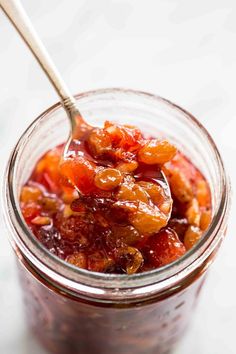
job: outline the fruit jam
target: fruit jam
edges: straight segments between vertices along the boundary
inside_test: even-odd
[[[211,220],[211,197],[208,183],[196,167],[185,156],[166,140],[144,137],[139,129],[131,126],[122,126],[107,121],[102,128],[91,128],[81,139],[73,141],[73,150],[62,160],[64,146],[60,145],[49,151],[38,161],[29,179],[22,189],[20,199],[23,217],[37,239],[52,253],[78,267],[98,272],[131,274],[151,270],[175,261],[194,245],[208,227]],[[164,172],[170,187],[171,197],[161,177]]]

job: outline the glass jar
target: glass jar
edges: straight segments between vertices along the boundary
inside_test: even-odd
[[[198,243],[180,259],[164,267],[144,273],[129,275],[102,274],[77,268],[55,257],[38,242],[27,227],[21,215],[19,204],[19,195],[21,187],[25,183],[38,159],[49,149],[65,141],[69,131],[69,125],[65,113],[60,104],[56,104],[38,117],[20,138],[10,158],[6,173],[4,195],[5,215],[9,228],[10,240],[18,259],[18,268],[26,306],[27,318],[31,329],[39,340],[51,353],[62,354],[160,354],[169,353],[183,333],[190,320],[205,278],[205,274],[217,251],[225,234],[229,203],[229,186],[220,155],[211,137],[200,123],[189,113],[165,99],[142,92],[118,89],[107,89],[76,95],[81,112],[92,125],[101,125],[106,119],[139,126],[142,131],[153,136],[164,136],[174,143],[188,156],[207,178],[211,187],[213,211],[213,220],[209,228]]]

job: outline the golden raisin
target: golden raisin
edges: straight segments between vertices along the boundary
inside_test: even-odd
[[[184,244],[187,250],[191,249],[197,242],[201,237],[202,233],[202,232],[198,227],[191,225],[190,225],[185,233],[184,240]]]
[[[210,197],[210,193],[209,188],[206,181],[202,179],[197,182],[196,196],[199,204],[199,206],[207,206],[209,205]]]
[[[154,204],[157,205],[161,212],[165,213],[163,214],[168,214],[171,210],[172,204],[172,200],[169,196],[165,195],[164,189],[159,185],[151,182],[143,181],[138,182],[138,183],[148,194]]]
[[[97,272],[104,272],[108,269],[111,268],[114,263],[114,262],[111,258],[106,256],[103,252],[96,251],[88,256],[88,270],[94,271]]]
[[[71,205],[67,204],[65,204],[63,212],[63,216],[64,218],[68,218],[73,215],[74,216],[79,215],[77,216],[82,216],[80,215],[85,213],[85,208],[84,211],[77,212],[72,210],[71,207]]]
[[[69,217],[65,218],[61,216],[57,223],[61,236],[63,240],[76,241],[76,243],[81,245],[84,246],[88,246],[89,242],[88,237],[89,226],[88,222],[85,222],[84,220],[88,221],[89,215],[86,215],[86,218],[81,216],[75,216],[73,212],[73,215]]]
[[[86,255],[82,252],[76,252],[72,254],[68,256],[67,255],[66,261],[80,268],[85,269],[87,266],[87,262]]]
[[[144,181],[139,181],[138,184],[139,185],[147,192],[150,197],[152,201],[155,205],[159,206],[164,202],[165,198],[165,196],[163,188],[159,185],[155,183]]]
[[[177,151],[176,147],[169,143],[168,141],[164,140],[160,141],[156,139],[154,139],[146,141],[145,145],[139,150],[138,155],[138,160],[143,163],[150,165],[155,164],[163,164],[167,162],[173,158]]]
[[[145,202],[143,203],[148,203],[149,199],[149,197],[145,190],[140,186],[136,184],[133,187],[133,191],[135,194],[137,202],[138,201]]]
[[[172,206],[173,202],[171,198],[166,198],[166,200],[161,204],[159,208],[161,212],[162,212],[167,215],[168,214],[171,212],[172,208]]]
[[[70,205],[67,204],[64,206],[63,215],[66,219],[67,218],[73,215],[73,212],[70,206]]]
[[[115,240],[120,241],[128,245],[132,245],[139,241],[140,237],[139,233],[138,232],[133,226],[129,225],[126,226],[120,225],[117,224],[112,227],[112,236]]]
[[[188,223],[195,226],[199,226],[200,222],[201,213],[200,210],[198,202],[196,198],[193,198],[190,202],[186,212],[186,217],[188,221]]]
[[[145,203],[148,203],[149,199],[149,195],[148,194],[142,186],[138,183],[133,182],[133,180],[128,178],[126,178],[125,182],[121,185],[116,195],[116,198],[119,200],[136,201],[141,201]]]
[[[63,202],[67,204],[69,204],[73,202],[77,197],[78,199],[78,192],[74,189],[69,189],[71,190],[67,190],[63,193],[62,198]]]
[[[138,168],[138,162],[133,160],[134,161],[126,162],[121,162],[115,167],[121,172],[126,173],[130,173],[134,171]]]
[[[35,202],[39,200],[42,196],[42,193],[40,189],[35,187],[28,186],[24,186],[21,191],[20,201],[24,203]]]
[[[127,274],[132,274],[136,273],[138,269],[142,266],[144,261],[141,252],[136,248],[128,246],[128,247],[119,248],[117,254],[118,252],[118,255],[122,264],[124,264],[123,267],[124,267]]]
[[[123,200],[115,202],[112,206],[112,209],[118,210],[122,210],[125,212],[120,214],[124,216],[122,217],[125,218],[127,212],[130,213],[136,213],[138,209],[138,203],[134,201],[135,202],[124,200],[125,201],[121,201]],[[113,215],[116,216],[118,215]]]
[[[130,184],[123,183],[120,187],[116,195],[116,198],[119,200],[135,201],[137,200],[135,192],[134,193],[133,188],[134,184],[133,183],[129,185]]]
[[[201,230],[205,231],[209,226],[211,222],[212,217],[211,212],[210,210],[204,210],[206,211],[202,211],[200,221],[200,226]]]
[[[40,202],[41,205],[44,211],[45,210],[47,212],[56,213],[58,210],[60,205],[58,199],[47,197],[43,197]]]
[[[94,156],[95,157],[104,154],[110,150],[112,146],[110,138],[105,132],[103,129],[93,129],[88,138],[88,143],[90,150]]]
[[[44,216],[36,216],[35,218],[31,220],[31,223],[35,225],[43,226],[46,225],[50,225],[52,223],[52,219],[48,217]]]
[[[173,194],[177,199],[179,201],[183,203],[188,202],[193,198],[193,192],[192,187],[189,181],[186,177],[180,170],[176,169],[174,170],[173,170],[171,175],[170,178],[170,182],[171,190]]]
[[[156,207],[152,207],[144,203],[140,202],[139,205],[137,212],[133,213],[129,216],[129,220],[134,227],[140,232],[138,233],[149,235],[147,234],[152,234],[158,232],[162,227],[166,226],[167,222],[168,221],[166,216],[162,213]]]
[[[106,168],[97,172],[95,176],[94,182],[96,186],[97,187],[103,190],[111,190],[119,186],[122,181],[123,178],[121,173],[119,170],[112,168]]]

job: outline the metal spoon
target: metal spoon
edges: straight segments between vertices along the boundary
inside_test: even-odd
[[[19,0],[0,0],[0,6],[16,29],[31,51],[53,86],[58,95],[70,121],[71,125],[71,132],[65,147],[63,157],[65,158],[70,155],[70,151],[74,151],[73,144],[73,140],[78,139],[87,131],[93,128],[83,119],[83,118],[77,106],[76,101],[58,71],[47,51],[37,34],[31,22]],[[169,185],[163,172],[161,171],[159,182],[164,186],[166,192],[170,197],[171,193],[169,187]]]
[[[84,120],[76,104],[76,101],[61,76],[47,51],[35,30],[20,1],[16,0],[0,0],[0,6],[25,42],[40,65],[56,91],[67,114],[71,124],[71,133],[66,146],[68,150],[72,139],[78,139],[85,131],[92,128]]]

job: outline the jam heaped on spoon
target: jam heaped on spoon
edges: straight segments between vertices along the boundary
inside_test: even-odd
[[[104,127],[90,129],[79,139],[75,139],[70,145],[70,150],[61,162],[63,146],[59,146],[46,153],[38,162],[30,178],[21,191],[21,209],[26,222],[39,241],[54,254],[78,267],[98,272],[125,273],[131,274],[154,269],[172,262],[180,257],[197,242],[211,221],[211,199],[209,187],[203,176],[192,163],[171,144],[167,140],[153,139],[145,139],[140,130],[132,126],[124,126],[105,121]],[[172,199],[167,190],[167,184],[162,181],[163,171],[167,177],[171,189]]]

